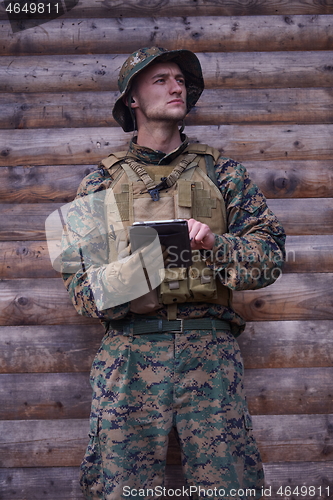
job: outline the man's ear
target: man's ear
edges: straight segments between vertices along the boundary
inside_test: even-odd
[[[137,106],[136,99],[131,96],[129,96],[128,94],[124,96],[122,100],[123,100],[124,103],[128,108],[129,104],[129,100],[130,98],[131,108],[136,108]]]

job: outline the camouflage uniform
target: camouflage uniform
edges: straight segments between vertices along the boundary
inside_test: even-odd
[[[100,271],[107,260],[107,241],[94,255],[91,261],[63,276],[74,305],[79,313],[100,319],[106,328],[106,333],[93,364],[91,375],[93,395],[90,442],[82,466],[81,485],[87,499],[117,500],[134,496],[122,496],[124,486],[145,492],[145,498],[154,497],[152,489],[163,484],[168,435],[171,428],[176,426],[181,446],[183,470],[188,484],[207,489],[217,488],[216,499],[228,498],[231,489],[255,489],[258,499],[263,483],[263,473],[260,457],[251,430],[251,423],[243,388],[243,365],[236,337],[244,330],[245,322],[232,308],[204,302],[179,304],[177,317],[186,320],[183,333],[157,332],[140,335],[113,326],[125,318],[134,320],[141,316],[130,312],[130,302],[104,310],[98,309],[91,282],[99,283],[100,294],[103,295],[103,275]],[[273,271],[281,266],[284,256],[284,230],[268,208],[264,197],[256,185],[250,180],[244,167],[235,161],[221,157],[217,162],[215,168],[219,186],[225,201],[228,219],[228,234],[216,235],[213,251],[214,261],[206,261],[217,271],[224,284],[233,290],[257,289],[270,284],[277,278]],[[183,143],[178,149],[168,155],[139,146],[132,140],[130,150],[140,162],[163,165],[168,163],[183,151],[187,144],[187,138],[183,136]],[[102,195],[112,182],[107,172],[100,169],[87,176],[83,181],[78,192],[78,198],[94,193]],[[192,320],[205,319],[225,320],[225,326],[197,330]],[[89,227],[104,224],[97,208],[95,213],[85,211],[83,224]],[[163,307],[148,319],[167,319],[167,309]],[[253,268],[266,270],[260,273],[250,273]],[[247,498],[241,492],[235,498]]]

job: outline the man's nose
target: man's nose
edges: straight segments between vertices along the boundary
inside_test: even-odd
[[[177,79],[173,79],[171,84],[170,93],[177,93],[181,94],[183,90],[183,86],[181,85]]]

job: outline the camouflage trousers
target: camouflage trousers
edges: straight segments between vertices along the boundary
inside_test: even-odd
[[[106,334],[94,361],[91,374],[93,394],[90,441],[81,468],[80,483],[86,499],[120,500],[124,498],[161,498],[161,489],[163,485],[169,432],[175,426],[179,436],[183,470],[187,483],[196,493],[188,498],[240,499],[260,497],[263,484],[263,471],[260,456],[251,431],[251,418],[248,411],[243,388],[243,364],[237,341],[228,331],[195,330],[177,334],[165,333],[130,336]]]

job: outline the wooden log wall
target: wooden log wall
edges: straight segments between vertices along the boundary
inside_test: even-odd
[[[245,164],[287,230],[287,260],[282,277],[268,289],[234,294],[237,308],[249,321],[240,341],[246,369],[246,386],[256,434],[265,465],[267,494],[272,499],[299,498],[302,489],[302,498],[315,499],[333,497],[333,293],[333,98],[333,4],[331,0],[225,0],[153,0],[93,1],[83,0],[64,16],[36,27],[13,32],[2,3],[0,7],[0,124],[1,132],[0,155],[0,394],[0,497],[4,500],[82,500],[77,478],[79,465],[86,447],[90,401],[89,369],[103,333],[97,322],[76,315],[58,274],[50,265],[44,231],[45,218],[55,209],[73,199],[80,180],[94,169],[97,161],[126,144],[131,135],[122,133],[110,114],[116,95],[118,70],[128,54],[141,46],[158,45],[171,49],[186,48],[197,52],[205,72],[206,89],[196,108],[188,115],[186,132],[194,140],[206,142]],[[172,489],[182,482],[176,443],[171,439],[168,462],[168,484]]]

